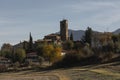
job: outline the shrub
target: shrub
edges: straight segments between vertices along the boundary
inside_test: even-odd
[[[15,53],[13,55],[13,60],[14,62],[18,62],[22,63],[26,56],[25,50],[23,49],[16,49]]]
[[[96,64],[100,62],[101,60],[98,56],[94,55],[90,49],[90,52],[88,48],[88,51],[85,52],[86,48],[85,50],[81,49],[83,50],[74,51],[70,51],[64,56],[62,60],[57,62],[57,63],[54,64],[54,66],[59,67],[66,67],[79,66],[91,64]]]
[[[79,63],[80,59],[79,53],[78,55],[76,51],[71,51],[67,53],[62,59],[63,60],[57,61],[59,62],[54,63],[54,66],[59,67],[66,67],[76,65]]]
[[[103,62],[107,62],[111,60],[112,58],[113,60],[114,54],[113,52],[101,52],[98,56],[101,60],[102,64]]]
[[[39,55],[38,59],[41,66],[44,60],[44,58],[40,56]]]
[[[7,70],[8,69],[6,65],[0,65],[0,72],[3,72]]]
[[[63,49],[68,50],[69,50],[73,49],[74,45],[73,41],[67,40],[69,41],[65,41],[63,44]]]
[[[19,62],[15,62],[13,65],[14,70],[17,71],[18,71],[18,67],[20,67],[20,63]]]
[[[53,63],[60,59],[61,55],[61,50],[63,50],[59,47],[55,47],[52,45],[45,45],[43,48],[43,55],[47,60],[48,58],[49,63]]]
[[[92,50],[89,46],[90,45],[86,45],[82,50],[82,52],[84,56],[82,57],[89,57],[93,55],[93,51]]]

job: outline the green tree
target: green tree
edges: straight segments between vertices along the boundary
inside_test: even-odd
[[[74,45],[73,41],[69,40],[67,42],[66,40],[63,44],[63,48],[67,50],[69,50],[73,49]]]
[[[25,50],[20,48],[18,49],[16,49],[13,55],[14,60],[12,61],[17,62],[18,62],[22,63],[26,56]]]
[[[74,49],[76,50],[78,50],[84,47],[83,46],[81,43],[82,42],[77,41],[79,42],[75,42],[74,45]]]
[[[36,51],[39,56],[43,56],[43,49],[44,45],[39,45],[37,46],[36,47]]]
[[[1,50],[7,49],[8,50],[12,50],[12,45],[8,43],[4,43],[1,48]]]
[[[112,39],[114,43],[119,41],[119,36],[118,35],[114,35],[113,34]]]
[[[24,48],[27,53],[29,43],[26,41],[24,41],[23,44],[23,50]]]
[[[12,52],[9,50],[2,50],[1,52],[1,56],[11,59],[12,57]]]
[[[12,55],[13,49],[12,45],[8,43],[6,43],[2,45],[1,50],[1,56],[11,59]]]
[[[71,41],[73,41],[73,33],[71,33],[70,38]]]
[[[82,41],[82,42],[87,43],[91,46],[92,44],[92,38],[93,32],[91,28],[89,26],[85,32],[85,36],[83,36]]]

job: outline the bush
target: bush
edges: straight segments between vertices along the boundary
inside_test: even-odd
[[[18,67],[20,67],[20,63],[18,62],[17,62],[13,64],[14,70],[17,71],[18,71]]]
[[[7,71],[8,67],[5,65],[0,65],[0,72],[2,72]]]
[[[113,59],[114,55],[114,53],[112,52],[103,52],[99,53],[98,57],[100,58],[102,63],[107,62]]]
[[[66,67],[73,66],[79,64],[79,62],[81,58],[80,54],[79,54],[75,51],[71,51],[69,52],[59,61],[55,63],[54,62],[54,66],[59,67]]]
[[[66,67],[79,66],[87,65],[100,63],[101,59],[97,56],[92,53],[90,49],[90,52],[88,48],[88,51],[85,52],[82,48],[82,50],[76,51],[70,51],[64,56],[62,60],[57,62],[57,63],[54,64],[54,66],[59,67]]]
[[[16,49],[15,53],[13,55],[13,62],[18,62],[22,63],[25,58],[26,58],[26,54],[24,49]]]
[[[65,41],[63,44],[63,49],[68,50],[70,50],[74,48],[74,44],[73,41],[67,40],[69,41]]]
[[[82,57],[89,57],[93,55],[93,51],[92,50],[89,46],[90,45],[86,45],[82,50],[82,52],[84,56]]]
[[[44,60],[44,58],[40,56],[39,55],[38,59],[41,66]]]

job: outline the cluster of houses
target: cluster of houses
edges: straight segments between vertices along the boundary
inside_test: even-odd
[[[44,39],[35,41],[34,44],[40,44],[46,42],[49,44],[49,43],[53,43],[56,44],[61,45],[62,42],[68,40],[68,21],[67,20],[64,20],[60,21],[60,34],[55,33],[57,34],[51,34],[44,36]],[[30,52],[32,53],[27,53],[26,61],[28,61],[38,63],[38,56],[36,52]],[[9,67],[11,65],[11,61],[9,59],[2,57],[0,57],[0,68],[2,66]],[[20,43],[13,46],[14,49],[21,48],[23,48],[24,46],[24,49],[27,44],[28,46],[28,42],[26,41],[22,42],[20,42]],[[61,55],[64,55],[65,53],[65,51],[63,51],[62,50]]]

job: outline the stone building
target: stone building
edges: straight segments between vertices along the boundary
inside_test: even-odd
[[[44,40],[49,40],[53,41],[60,40],[60,36],[56,34],[50,34],[46,36],[45,35]]]
[[[69,38],[68,33],[68,20],[64,20],[60,21],[60,32],[61,40],[64,41],[68,40],[68,36]]]
[[[50,34],[44,37],[44,41],[46,41],[48,43],[61,44],[61,37],[57,34]]]

